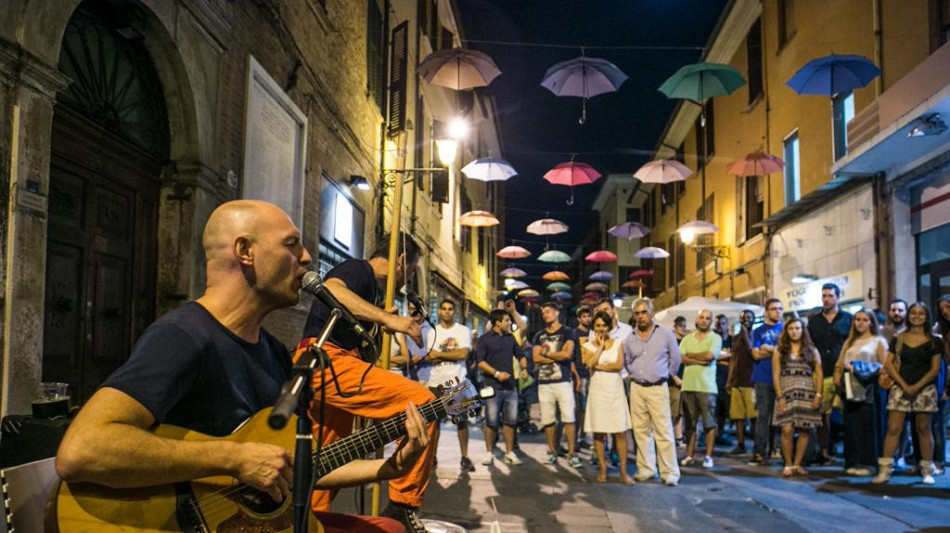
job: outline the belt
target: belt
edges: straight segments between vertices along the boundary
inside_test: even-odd
[[[633,379],[632,381],[638,385],[645,387],[649,387],[658,386],[667,383],[669,378],[664,378],[654,382],[650,382]]]

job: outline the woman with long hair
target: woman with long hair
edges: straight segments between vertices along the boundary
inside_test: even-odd
[[[801,466],[809,440],[809,429],[821,426],[820,406],[823,375],[820,356],[800,318],[790,318],[785,324],[776,349],[773,355],[773,379],[776,396],[774,425],[781,427],[782,437],[782,447],[785,464],[782,476],[789,477],[796,474],[803,475],[807,473]],[[793,439],[796,429],[798,434],[793,453]]]
[[[594,435],[594,448],[599,467],[597,482],[603,483],[607,481],[606,464],[604,453],[607,434],[613,434],[620,464],[620,479],[624,485],[632,485],[636,482],[627,474],[627,443],[626,434],[630,427],[629,412],[623,382],[620,373],[623,363],[622,344],[620,340],[612,339],[609,334],[614,319],[606,312],[602,310],[595,313],[592,324],[593,338],[582,346],[582,361],[590,370],[591,375],[588,399],[584,421],[584,431]]]
[[[931,429],[931,417],[937,410],[937,388],[934,381],[938,375],[943,348],[942,344],[933,334],[930,314],[925,303],[917,302],[909,307],[907,314],[908,328],[894,339],[889,346],[885,369],[896,384],[889,391],[887,432],[882,456],[878,459],[879,471],[871,483],[880,484],[889,481],[893,467],[893,456],[906,415],[914,413],[914,423],[919,439],[921,458],[919,464],[923,484],[934,484],[933,471],[933,435]]]
[[[950,366],[950,294],[943,294],[937,301],[934,311],[936,318],[934,333],[942,335],[944,363],[937,378],[938,390],[938,411],[933,417],[932,423],[935,441],[934,450],[934,459],[935,475],[943,474],[946,457],[946,436],[948,417],[950,411],[947,407],[948,399],[950,399]]]
[[[884,430],[875,414],[878,389],[875,375],[870,372],[874,366],[882,367],[886,360],[887,348],[886,340],[879,334],[879,326],[875,313],[867,308],[854,312],[850,333],[842,348],[834,369],[834,382],[837,389],[846,389],[844,408],[844,450],[846,475],[869,476],[883,443]],[[870,363],[862,369],[859,362]]]

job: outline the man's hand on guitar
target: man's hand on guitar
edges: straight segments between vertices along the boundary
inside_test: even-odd
[[[268,493],[276,502],[280,502],[290,494],[293,479],[292,464],[292,459],[289,452],[284,448],[268,444],[256,443],[241,443],[236,458],[237,463],[235,477],[240,481],[254,488]]]
[[[428,444],[428,436],[426,430],[426,424],[417,407],[410,402],[406,408],[406,417],[405,426],[408,434],[389,461],[394,471],[393,478],[401,476],[409,472],[422,454]]]

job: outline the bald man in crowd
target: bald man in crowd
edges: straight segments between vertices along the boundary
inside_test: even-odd
[[[65,436],[56,458],[56,470],[66,482],[89,482],[115,488],[147,487],[213,476],[228,476],[269,494],[277,502],[291,494],[292,474],[290,452],[284,447],[260,443],[217,440],[188,442],[161,437],[150,431],[160,424],[171,424],[216,437],[229,435],[245,420],[275,402],[291,368],[288,350],[261,326],[269,312],[296,304],[302,278],[312,258],[301,242],[299,230],[281,209],[264,201],[243,200],[224,203],[210,215],[203,236],[208,284],[203,295],[158,319],[143,333],[127,362],[109,377],[80,411]],[[320,488],[335,488],[402,476],[418,460],[427,444],[424,420],[413,405],[406,408],[408,441],[392,458],[355,461],[329,474],[317,482]],[[401,525],[391,519],[316,513],[326,531],[404,531]]]

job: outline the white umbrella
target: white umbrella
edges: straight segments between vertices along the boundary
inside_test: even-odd
[[[667,258],[671,255],[666,251],[657,247],[646,247],[635,253],[636,257],[647,259],[660,259]]]
[[[691,297],[676,305],[657,312],[654,317],[654,321],[671,329],[676,316],[684,316],[689,324],[693,324],[696,316],[702,309],[708,309],[714,317],[720,314],[727,315],[731,325],[737,321],[740,313],[747,309],[752,311],[758,316],[762,316],[763,308],[757,305],[727,300],[720,300],[695,296]]]
[[[645,164],[632,175],[644,183],[656,183],[663,184],[678,181],[682,181],[692,174],[692,170],[680,162],[673,160],[655,160]]]
[[[468,178],[483,181],[502,181],[506,180],[518,174],[514,168],[505,160],[498,158],[479,158],[470,162],[461,169],[462,173]]]
[[[526,231],[533,234],[540,235],[553,235],[567,232],[570,229],[568,225],[555,219],[546,218],[544,219],[537,220],[528,225]]]

